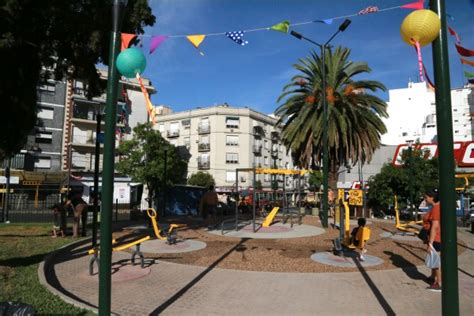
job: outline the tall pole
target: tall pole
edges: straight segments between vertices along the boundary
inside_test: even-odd
[[[2,222],[7,223],[9,223],[9,206],[10,176],[11,161],[11,157],[8,157],[7,162],[7,166],[5,169],[6,186],[5,187],[5,198],[3,206],[2,218]]]
[[[162,215],[165,216],[166,214],[167,193],[167,154],[168,152],[165,148],[164,153],[164,166],[163,185],[163,211]]]
[[[100,229],[100,255],[99,278],[99,315],[106,316],[111,315],[111,268],[112,246],[112,223],[113,201],[114,173],[115,145],[115,136],[117,105],[118,82],[119,78],[116,66],[116,59],[119,53],[121,41],[119,32],[122,20],[123,10],[126,5],[126,1],[114,0],[112,10],[113,24],[110,38],[107,88],[104,142],[103,170],[102,185],[102,205]]]
[[[454,161],[453,156],[453,142],[452,109],[450,94],[451,90],[450,86],[449,63],[447,44],[445,2],[444,0],[430,0],[430,9],[437,13],[441,21],[441,27],[439,35],[432,45],[435,83],[436,113],[437,127],[440,187],[441,215],[441,237],[443,245],[441,256],[441,269],[443,278],[442,287],[442,315],[459,315],[458,271],[456,214],[455,209],[456,202],[455,191]]]
[[[329,162],[328,153],[328,109],[326,93],[326,59],[325,55],[326,49],[326,42],[321,48],[322,68],[322,88],[323,110],[323,175],[323,198],[322,196],[323,207],[321,221],[323,227],[328,227],[328,175],[329,171],[328,160]]]
[[[94,185],[94,189],[93,212],[93,216],[92,239],[92,246],[93,248],[97,246],[97,236],[98,214],[98,202],[99,194],[98,196],[99,188],[99,176],[100,154],[100,143],[99,136],[101,132],[101,126],[102,116],[99,112],[96,117],[97,122],[96,127],[96,133],[95,152],[95,156]]]

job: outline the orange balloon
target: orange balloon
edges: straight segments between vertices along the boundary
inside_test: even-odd
[[[441,23],[439,18],[437,14],[430,10],[425,9],[414,11],[407,16],[403,21],[400,30],[401,36],[404,41],[409,44],[413,46],[416,41],[420,43],[421,46],[425,46],[435,40],[439,34]]]

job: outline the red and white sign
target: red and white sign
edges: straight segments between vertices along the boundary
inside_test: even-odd
[[[468,142],[454,142],[453,146],[454,156],[455,162],[457,166],[462,167],[474,167],[474,141],[470,141]],[[424,159],[430,159],[438,156],[438,145],[435,143],[423,143],[413,145],[412,148],[425,152]],[[396,166],[402,166],[402,152],[410,147],[406,144],[401,144],[397,147],[392,163]]]

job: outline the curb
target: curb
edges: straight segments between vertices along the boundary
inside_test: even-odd
[[[44,286],[48,290],[52,293],[57,296],[62,300],[77,307],[94,312],[94,313],[98,314],[99,310],[97,308],[87,304],[77,301],[66,295],[49,284],[46,275],[53,271],[54,263],[53,265],[55,256],[69,247],[73,247],[82,242],[91,240],[91,238],[87,238],[76,241],[74,241],[59,248],[54,251],[46,256],[45,256],[44,260],[40,262],[38,269],[38,276],[40,284]]]

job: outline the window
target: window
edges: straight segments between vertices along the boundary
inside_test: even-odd
[[[34,167],[40,169],[47,169],[51,168],[51,158],[49,157],[37,157],[35,160]]]
[[[181,122],[182,126],[186,129],[189,129],[191,124],[190,119],[185,119],[187,120],[182,120]]]
[[[38,130],[37,132],[36,130],[35,141],[38,143],[52,143],[52,132]]]
[[[226,145],[229,146],[238,146],[239,144],[238,140],[239,140],[237,135],[226,135]]]
[[[200,143],[203,144],[208,144],[210,143],[210,139],[209,135],[205,135],[207,136],[201,136],[200,139]]]
[[[226,163],[229,164],[238,164],[238,154],[236,153],[226,153]]]
[[[45,84],[43,84],[38,86],[38,89],[43,92],[54,93],[56,88],[54,83],[49,83],[49,82]]]
[[[282,159],[279,159],[279,167],[283,168],[281,167],[283,167],[283,163]]]
[[[267,156],[265,156],[264,159],[264,165],[268,166],[269,164],[269,160]]]
[[[54,112],[53,108],[49,108],[41,107],[38,112],[38,118],[45,119],[50,119],[52,120],[54,116]]]
[[[266,139],[264,142],[264,148],[268,150],[269,148],[269,143]]]
[[[270,175],[268,174],[264,174],[264,180],[265,182],[269,182],[270,180]]]
[[[226,127],[229,128],[239,128],[239,124],[240,122],[239,117],[226,117]]]
[[[226,182],[228,182],[235,183],[236,181],[236,172],[234,171],[226,171]]]

